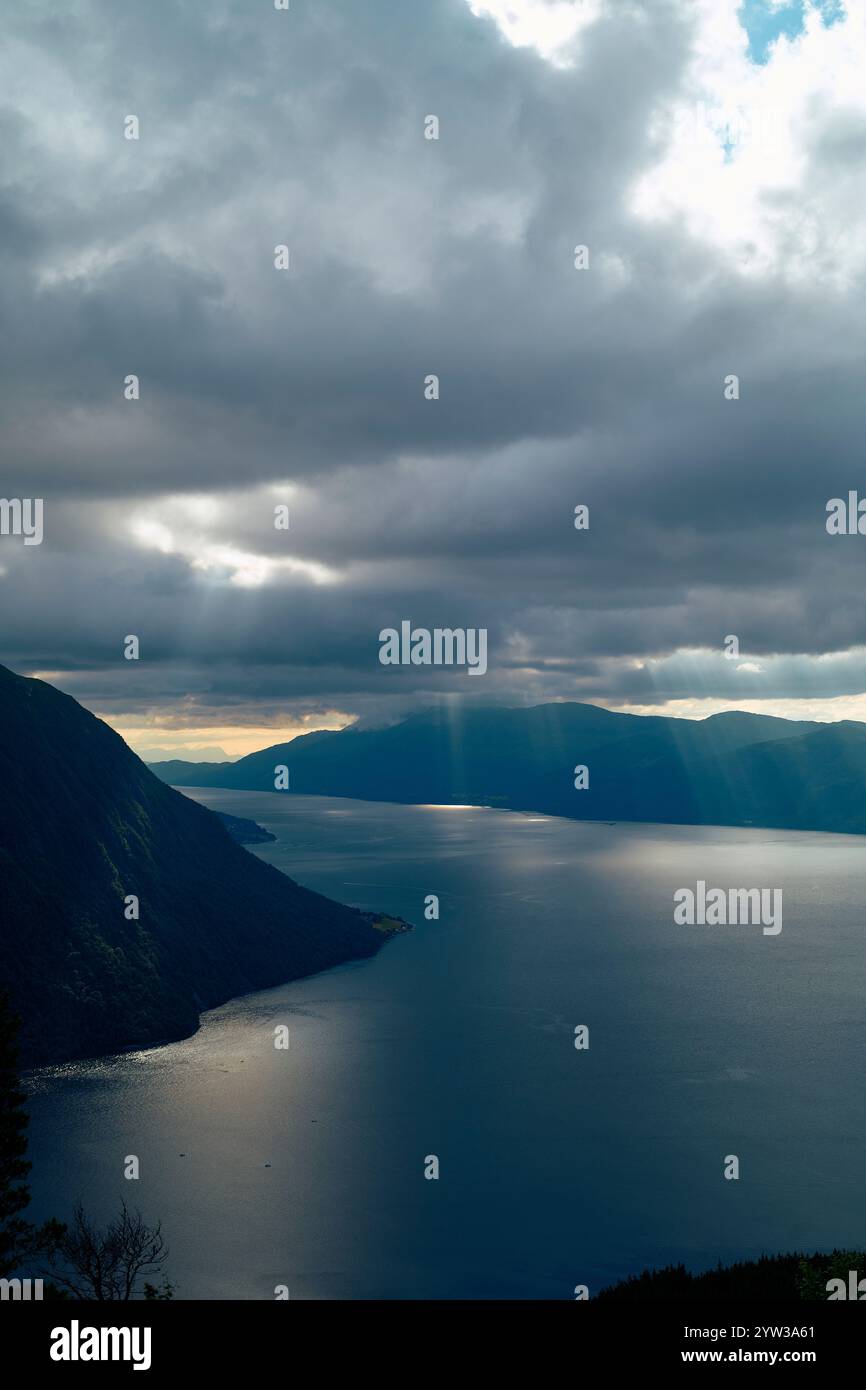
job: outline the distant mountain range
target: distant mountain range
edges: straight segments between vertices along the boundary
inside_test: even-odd
[[[216,815],[171,789],[153,775],[109,727],[46,683],[20,677],[0,666],[0,982],[23,1021],[23,1057],[27,1064],[81,1057],[186,1036],[197,1028],[199,1012],[239,995],[375,953],[397,923],[351,909],[305,889],[237,844],[232,833],[246,839],[271,838],[252,823],[236,821],[229,831]],[[139,918],[127,919],[132,894],[139,900]]]
[[[312,733],[223,764],[172,761],[151,765],[155,774],[172,785],[273,791],[276,765],[289,767],[289,792],[408,803],[477,804],[539,812],[580,819],[771,827],[866,833],[866,725],[855,722],[820,724],[735,712],[698,720],[623,714],[586,704],[558,703],[526,708],[457,708],[419,713],[389,728]],[[589,789],[575,790],[574,767],[588,767]]]

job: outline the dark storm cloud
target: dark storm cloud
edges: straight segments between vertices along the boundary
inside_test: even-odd
[[[636,700],[857,693],[866,683],[857,658],[806,665],[793,654],[839,654],[866,641],[859,541],[825,534],[825,502],[864,481],[861,284],[829,292],[821,276],[743,276],[678,224],[641,221],[629,210],[630,189],[659,156],[654,117],[683,84],[693,33],[689,4],[614,5],[582,35],[574,69],[556,70],[531,50],[514,49],[461,1],[295,4],[286,16],[261,3],[107,3],[29,4],[11,16],[0,214],[3,495],[46,498],[46,542],[37,549],[0,541],[4,659],[17,668],[63,673],[60,683],[106,712],[158,709],[193,694],[203,718],[334,708],[370,715],[457,691],[470,698]],[[437,670],[388,671],[378,665],[378,631],[408,618],[423,626],[487,626],[491,669],[483,682]],[[864,156],[855,126],[841,116],[816,129],[808,149],[810,188],[858,170]],[[761,670],[738,674],[720,653],[729,632]],[[198,525],[175,499],[206,493],[220,513]],[[246,585],[233,553],[276,562],[262,582]],[[327,584],[281,566],[285,556],[329,568]],[[289,534],[271,525],[281,483],[292,512]],[[168,528],[163,548],[141,548],[141,522]],[[132,631],[143,641],[138,665],[121,661],[121,639]],[[591,246],[591,272],[573,270],[574,244]],[[741,401],[722,400],[726,373],[741,375]],[[142,400],[123,402],[126,373],[140,375]],[[273,270],[273,247],[290,245],[292,271]],[[591,506],[590,531],[573,530],[575,504]],[[441,376],[441,400],[423,400],[426,374]],[[141,141],[122,139],[128,113],[140,116]],[[441,119],[440,141],[422,139],[428,112]],[[790,256],[804,254],[792,216]]]

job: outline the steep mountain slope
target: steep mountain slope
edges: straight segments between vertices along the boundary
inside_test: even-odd
[[[22,1018],[24,1055],[29,1063],[78,1057],[185,1035],[196,1029],[199,1012],[240,994],[374,953],[388,934],[373,927],[373,918],[304,889],[236,844],[217,816],[158,781],[110,728],[46,683],[19,677],[0,666],[0,978]],[[139,897],[140,920],[125,920],[125,896]]]
[[[153,766],[157,775],[177,785],[273,790],[275,765],[289,766],[290,791],[401,802],[472,803],[539,811],[581,819],[741,825],[866,832],[866,725],[850,722],[826,725],[735,712],[697,721],[621,714],[582,704],[555,704],[525,709],[471,709],[424,712],[387,729],[316,733],[254,753],[233,764],[164,763]],[[590,767],[589,790],[576,791],[572,769],[580,763]]]

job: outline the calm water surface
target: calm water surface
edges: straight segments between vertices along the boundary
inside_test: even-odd
[[[415,932],[391,942],[376,959],[244,998],[206,1015],[196,1037],[166,1047],[42,1072],[31,1079],[34,1214],[66,1216],[77,1197],[102,1218],[124,1197],[164,1224],[178,1298],[272,1298],[275,1284],[288,1284],[292,1298],[570,1298],[577,1282],[597,1288],[631,1272],[680,1259],[694,1269],[764,1251],[866,1245],[866,1089],[864,1085],[866,844],[857,838],[734,829],[595,825],[482,809],[412,807],[272,794],[198,790],[190,794],[208,806],[253,818],[279,837],[255,852],[304,884],[346,902],[396,913],[417,924]],[[702,878],[711,886],[782,887],[784,931],[766,938],[759,927],[680,927],[673,923],[673,892]],[[272,1032],[278,1022],[290,1026],[291,1049],[276,1052]],[[141,1159],[139,1182],[121,1177],[128,1153]],[[440,921],[424,921],[424,897],[440,897]],[[728,1154],[740,1157],[740,1181],[722,1179]],[[440,1181],[423,1179],[425,1156],[440,1158]],[[589,1025],[590,1051],[574,1049],[574,1028]]]

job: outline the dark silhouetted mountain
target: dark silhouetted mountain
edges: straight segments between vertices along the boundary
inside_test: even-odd
[[[0,666],[0,774],[4,791],[0,808],[0,978],[23,1022],[22,1051],[27,1064],[91,1055],[188,1035],[197,1027],[199,1012],[239,995],[374,953],[388,936],[375,917],[338,904],[301,887],[236,844],[217,816],[159,781],[109,727],[45,682],[21,678]],[[124,903],[129,894],[139,898],[140,920],[126,920]]]
[[[850,722],[828,725],[736,712],[695,720],[614,713],[592,705],[559,703],[527,708],[465,708],[424,712],[386,729],[313,733],[224,764],[161,763],[152,769],[170,784],[274,791],[274,766],[289,767],[291,792],[412,803],[469,803],[540,812],[579,819],[773,827],[866,833],[866,725]],[[589,790],[575,790],[573,769],[580,763],[589,767]]]

